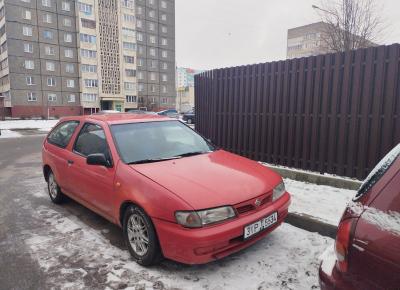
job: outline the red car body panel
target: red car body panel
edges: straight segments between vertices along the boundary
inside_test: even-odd
[[[332,268],[324,266],[328,261],[323,260],[319,272],[321,289],[400,289],[400,168],[400,156],[396,160],[376,184],[359,200],[357,205],[346,208],[342,221],[348,219],[353,219],[353,229],[351,235],[351,239],[348,256],[348,269],[345,273],[338,269],[336,260]],[[329,272],[325,269],[329,268]]]
[[[62,118],[59,123],[72,120],[76,120],[80,122],[67,146],[63,149],[44,140],[42,154],[43,166],[49,166],[54,173],[57,182],[65,194],[114,223],[121,226],[121,209],[128,203],[140,205],[151,218],[157,233],[164,257],[190,264],[205,263],[230,254],[254,243],[282,223],[287,214],[291,196],[287,192],[276,201],[272,202],[272,191],[282,180],[279,175],[254,161],[220,150],[205,154],[178,159],[146,164],[126,165],[119,157],[109,126],[115,124],[140,122],[171,121],[170,118],[151,115],[117,114]],[[85,157],[73,151],[74,142],[85,123],[97,124],[103,128],[113,163],[113,167],[87,165]],[[234,218],[221,223],[196,229],[184,228],[175,221],[175,210],[197,210],[210,208],[229,205],[239,210],[244,209]],[[246,240],[243,239],[244,226],[269,215],[278,211],[278,222],[266,230]],[[249,208],[257,198],[263,201],[260,206]]]

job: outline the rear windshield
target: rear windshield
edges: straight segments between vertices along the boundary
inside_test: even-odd
[[[400,143],[388,153],[375,167],[366,178],[360,187],[354,200],[357,200],[370,190],[380,179],[388,170],[390,167],[394,162],[400,155]]]

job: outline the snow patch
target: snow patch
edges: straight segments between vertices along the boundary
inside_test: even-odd
[[[335,265],[336,261],[336,256],[334,248],[334,246],[333,244],[327,248],[324,253],[320,256],[321,262],[321,268],[323,272],[329,275],[331,275]]]
[[[8,120],[4,121],[0,121],[0,129],[37,129],[46,130],[48,131],[57,124],[59,120]]]
[[[378,227],[379,228],[384,231],[387,231],[395,235],[400,236],[400,213],[393,211],[382,211],[378,209],[371,207],[366,207],[366,208],[362,216],[363,219],[367,222]]]
[[[1,131],[0,139],[11,138],[15,138],[22,137],[20,136],[22,135],[17,132],[12,131],[8,130],[0,129]]]

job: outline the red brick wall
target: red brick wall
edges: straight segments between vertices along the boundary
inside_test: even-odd
[[[42,117],[46,118],[48,113],[47,107],[37,106],[13,106],[11,109],[11,113],[12,117],[21,118],[19,117],[24,117],[28,118],[33,117]],[[49,109],[49,117],[60,117],[67,116],[82,115],[82,108],[79,106],[50,106]]]

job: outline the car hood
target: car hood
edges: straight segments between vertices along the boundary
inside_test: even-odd
[[[180,197],[195,209],[203,209],[226,205],[234,205],[272,191],[275,186],[281,182],[281,178],[278,174],[254,161],[222,150],[218,150],[210,153],[178,159],[146,164],[134,165],[130,165],[133,169],[146,176]]]

